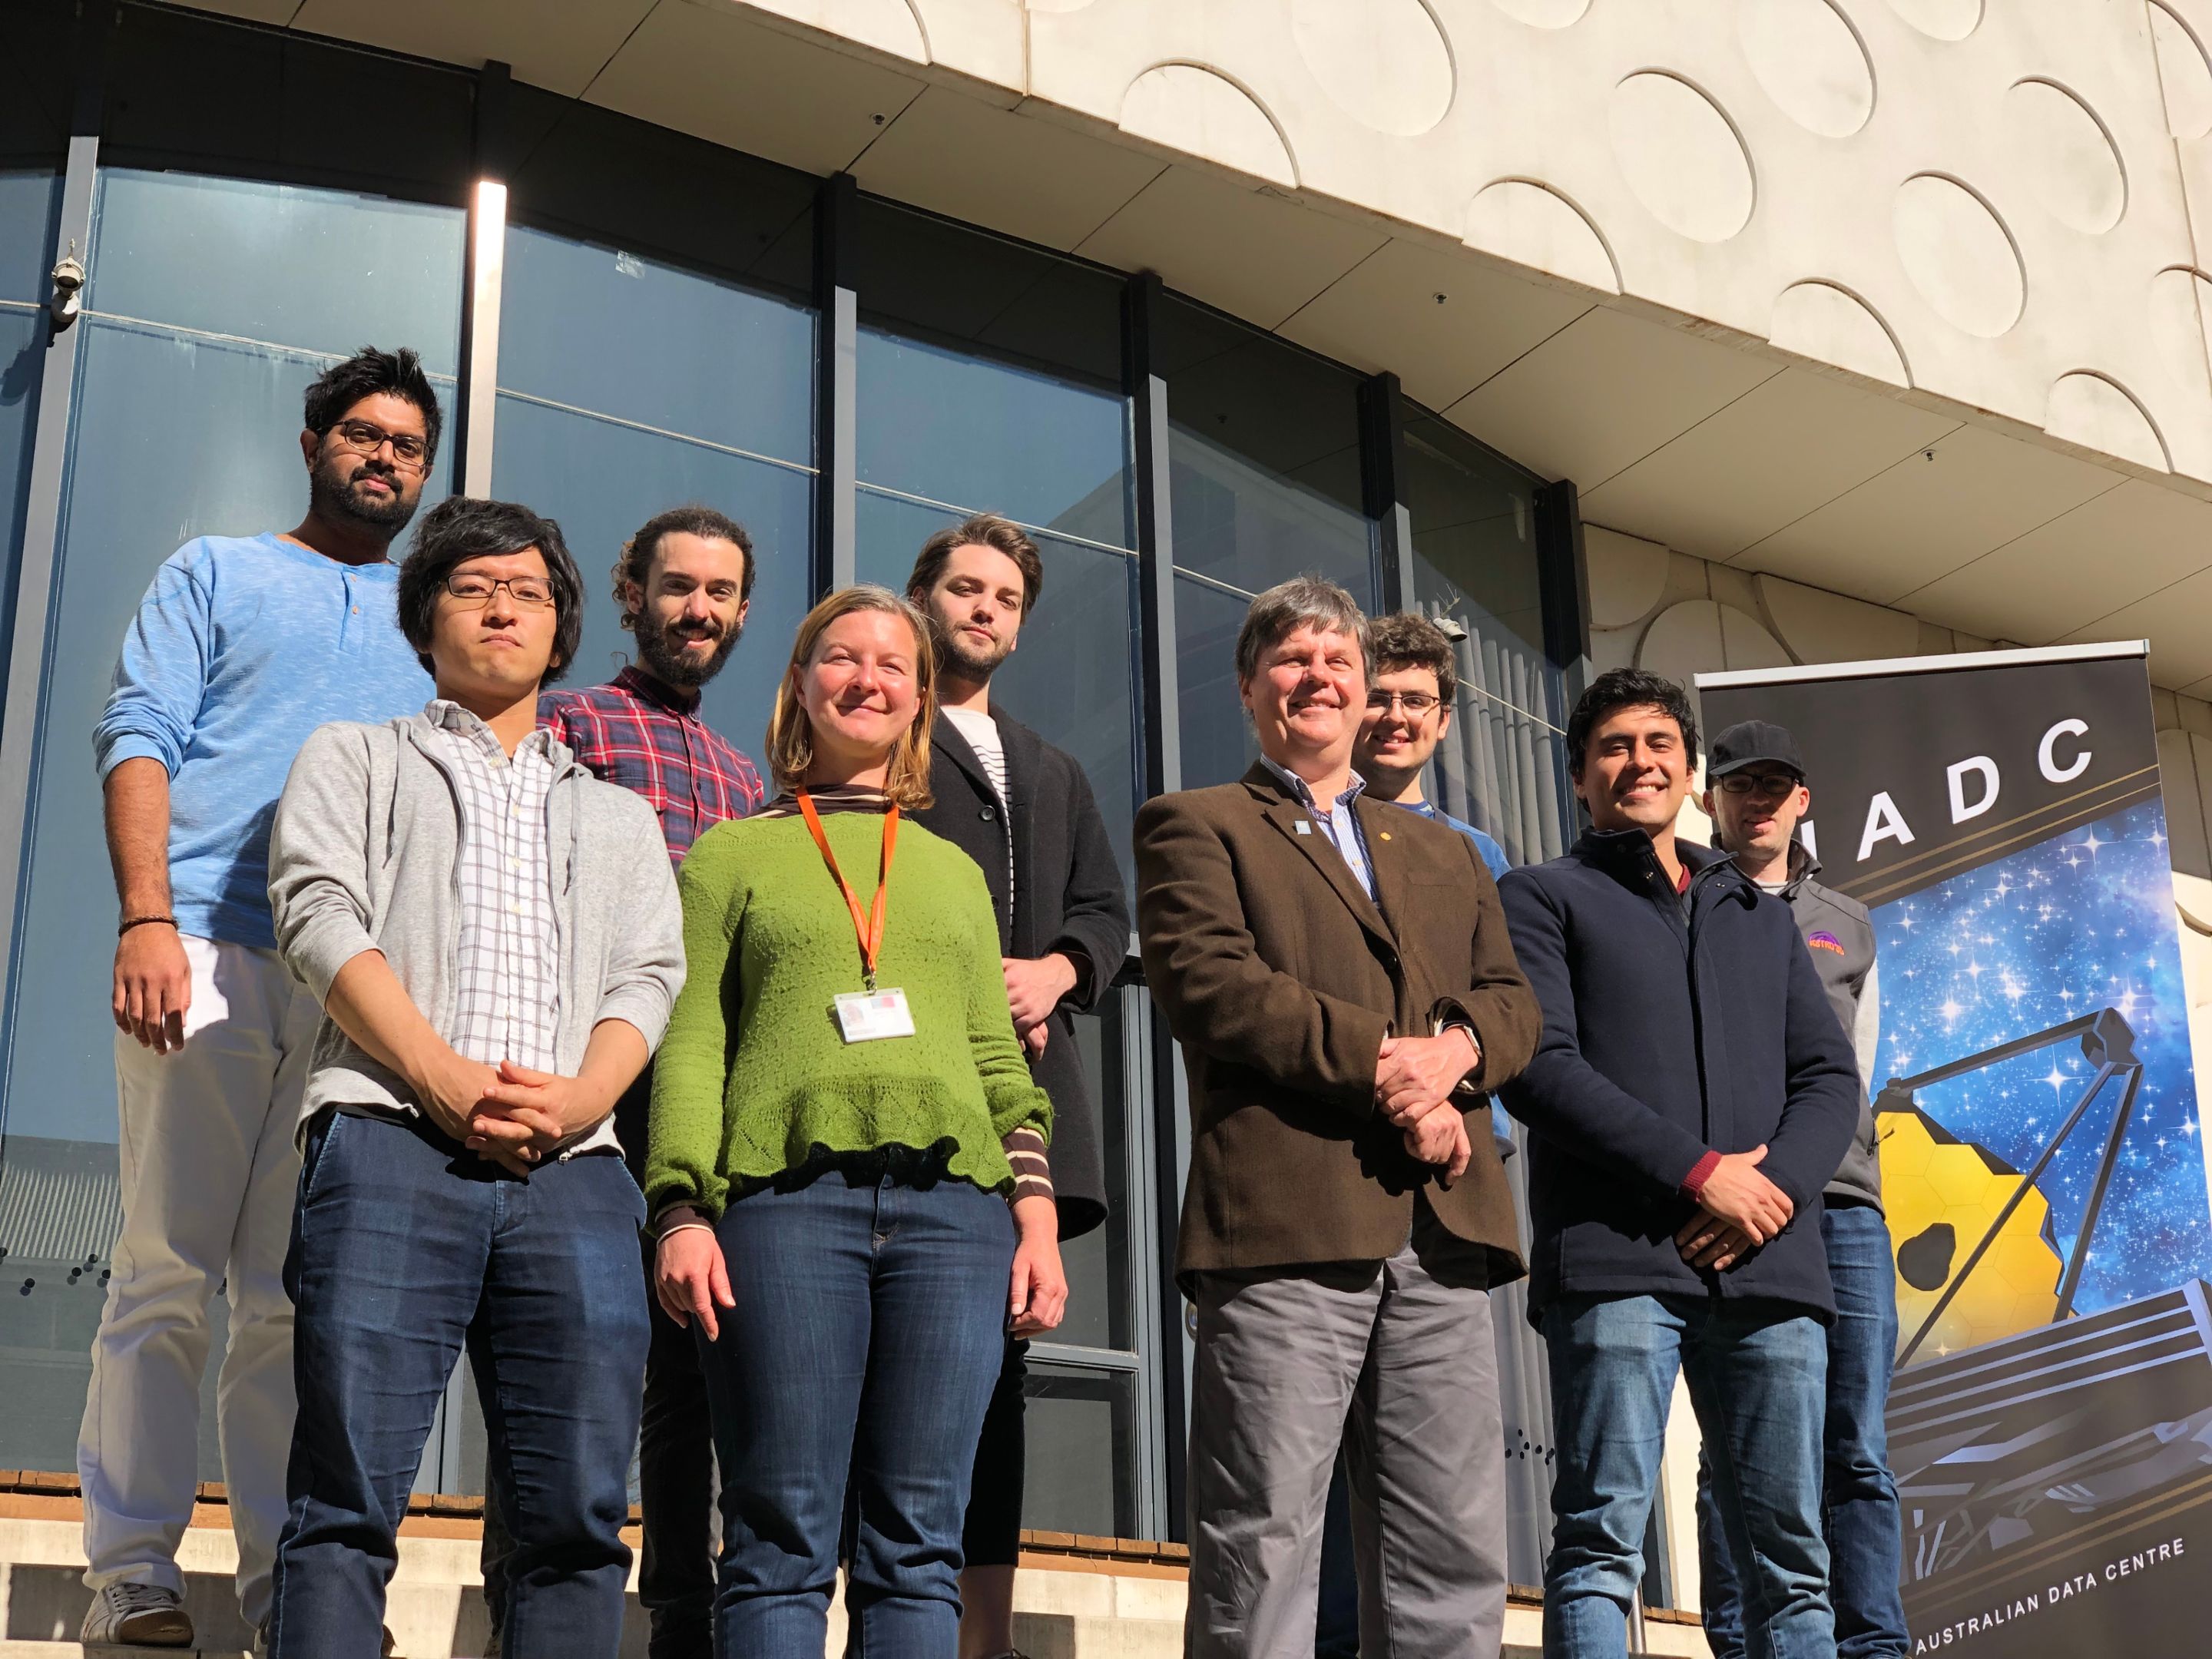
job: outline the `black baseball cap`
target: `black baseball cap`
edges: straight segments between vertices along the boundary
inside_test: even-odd
[[[1707,780],[1715,780],[1752,765],[1764,763],[1788,769],[1802,781],[1806,778],[1806,769],[1796,741],[1786,727],[1754,719],[1727,727],[1711,741],[1707,762]]]

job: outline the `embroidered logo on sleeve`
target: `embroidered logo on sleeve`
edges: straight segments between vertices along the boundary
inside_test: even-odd
[[[1845,948],[1833,934],[1824,930],[1815,932],[1807,936],[1806,942],[1810,948],[1832,951],[1839,954],[1847,954]]]

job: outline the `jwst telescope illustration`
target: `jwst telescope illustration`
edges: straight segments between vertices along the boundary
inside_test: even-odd
[[[2125,1654],[2135,1659],[2208,1651],[2199,1585],[2212,1553],[2212,1291],[2200,1281],[2080,1317],[2073,1309],[2143,1076],[2129,1024],[2110,1007],[1887,1085],[1875,1103],[1899,1283],[1901,1346],[1887,1423],[1904,1512],[1905,1595],[1917,1651],[1966,1644],[1975,1656]],[[1916,1091],[2043,1048],[2075,1042],[2094,1073],[2025,1174],[1947,1133],[1917,1104]],[[2103,1097],[2114,1103],[2075,1239],[2062,1260],[2038,1181]]]

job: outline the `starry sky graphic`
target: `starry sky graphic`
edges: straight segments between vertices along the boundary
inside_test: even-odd
[[[2155,800],[2061,835],[1872,911],[1878,937],[1881,1027],[1876,1079],[1915,1074],[2111,1006],[2134,1030],[2144,1073],[2132,1120],[2097,1225],[2075,1310],[2087,1314],[2212,1273],[2212,1231],[2162,806]],[[1978,1143],[2022,1171],[2028,1168],[2095,1074],[2073,1039],[1917,1091],[1919,1106],[1957,1138]],[[2116,1076],[2103,1090],[2039,1182],[2062,1258],[2070,1255],[2124,1079]]]

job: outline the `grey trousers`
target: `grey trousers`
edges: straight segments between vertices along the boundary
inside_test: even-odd
[[[1346,1456],[1360,1602],[1360,1651],[1366,1659],[1498,1659],[1507,1588],[1504,1458],[1486,1252],[1452,1237],[1421,1205],[1410,1242],[1386,1261],[1200,1276],[1189,1469],[1191,1564],[1185,1650],[1190,1659],[1312,1659],[1324,1503],[1340,1443]]]

